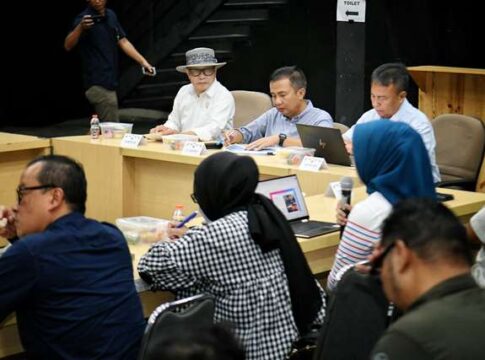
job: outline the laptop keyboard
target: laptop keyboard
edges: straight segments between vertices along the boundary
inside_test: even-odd
[[[305,222],[296,222],[290,223],[292,228],[295,233],[304,233],[309,231],[318,229],[322,227],[322,224],[318,222],[312,221],[309,221]]]

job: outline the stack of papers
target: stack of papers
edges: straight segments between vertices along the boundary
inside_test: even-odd
[[[228,151],[239,154],[248,155],[275,155],[276,153],[276,147],[271,147],[265,148],[261,150],[246,150],[247,145],[241,144],[231,144],[224,149]]]

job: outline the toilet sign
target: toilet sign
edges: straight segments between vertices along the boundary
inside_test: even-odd
[[[366,0],[338,0],[337,7],[337,21],[354,22],[365,22],[365,12]]]

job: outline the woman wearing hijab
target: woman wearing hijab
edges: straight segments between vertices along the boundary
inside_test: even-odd
[[[220,152],[205,159],[194,172],[194,196],[207,221],[207,225],[189,229],[181,238],[171,242],[158,242],[141,258],[138,268],[141,277],[150,284],[153,290],[168,290],[176,292],[178,299],[201,293],[209,293],[215,297],[215,321],[232,322],[236,334],[244,345],[248,359],[283,359],[290,349],[292,341],[308,330],[312,323],[322,323],[324,315],[324,292],[314,279],[298,243],[285,218],[269,199],[254,192],[258,183],[259,175],[254,159],[225,152]]]
[[[382,222],[390,213],[394,204],[403,199],[414,197],[425,197],[434,199],[436,195],[429,158],[425,147],[419,134],[405,123],[386,120],[378,120],[356,126],[353,139],[353,147],[356,167],[360,178],[367,188],[368,197],[353,207],[348,217],[336,255],[334,263],[328,278],[328,288],[332,290],[336,287],[338,280],[345,269],[356,263],[367,259],[376,243],[380,240]]]

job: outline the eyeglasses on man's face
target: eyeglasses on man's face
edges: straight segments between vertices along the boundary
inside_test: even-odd
[[[30,191],[47,189],[51,189],[57,187],[57,186],[52,184],[49,184],[45,185],[41,185],[28,187],[22,186],[18,186],[16,190],[17,196],[17,203],[20,204],[22,200],[25,195],[25,192]]]
[[[190,196],[191,198],[194,203],[198,203],[197,198],[196,198],[194,193],[193,192]]]
[[[385,257],[386,257],[395,246],[396,245],[396,241],[395,241],[391,243],[386,247],[385,247],[381,254],[377,256],[374,260],[371,265],[371,274],[380,274]]]
[[[210,67],[208,68],[204,68],[198,69],[194,68],[188,69],[188,72],[190,76],[196,77],[202,74],[206,76],[212,76],[215,72],[215,67]]]

